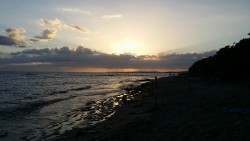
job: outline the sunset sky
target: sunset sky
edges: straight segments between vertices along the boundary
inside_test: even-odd
[[[1,20],[0,25],[0,70],[23,70],[46,71],[92,71],[161,70],[185,70],[196,60],[211,54],[216,50],[229,44],[230,45],[247,36],[250,31],[250,0],[138,0],[42,0],[38,1],[30,0],[1,0],[0,5],[1,10],[0,15]],[[212,51],[205,53],[201,52]]]

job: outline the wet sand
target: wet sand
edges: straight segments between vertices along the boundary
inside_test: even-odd
[[[158,140],[181,141],[191,140],[214,141],[243,141],[250,140],[250,87],[249,83],[241,84],[233,84],[222,82],[215,80],[203,80],[196,78],[192,78],[185,75],[175,77],[163,78],[158,80],[157,89],[154,81],[132,89],[127,89],[128,93],[128,96],[122,96],[114,98],[110,104],[105,104],[105,102],[100,102],[98,107],[106,107],[103,105],[113,105],[115,101],[119,101],[122,106],[116,106],[108,112],[109,116],[104,118],[103,122],[91,123],[86,129],[75,129],[63,135],[59,140],[77,140],[110,141],[122,140],[126,141],[141,140],[158,141]],[[89,118],[93,120],[97,119],[96,114],[89,114]],[[98,104],[94,102],[89,104],[93,107]]]

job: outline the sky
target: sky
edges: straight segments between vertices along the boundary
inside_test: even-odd
[[[194,62],[210,55],[220,48],[234,43],[247,36],[250,31],[250,0],[244,0],[153,0],[55,0],[42,0],[38,1],[30,0],[1,0],[0,5],[0,70],[9,71],[17,70],[24,71],[98,71],[139,71],[144,70],[151,71],[186,70]]]

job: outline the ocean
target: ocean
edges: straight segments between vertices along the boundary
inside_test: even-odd
[[[82,111],[86,106],[87,103],[91,101],[96,101],[125,93],[123,89],[131,85],[139,85],[146,82],[145,80],[153,79],[156,77],[166,77],[168,73],[64,73],[20,72],[0,72],[0,140],[6,141],[19,140],[29,140],[33,141],[42,140],[52,140],[69,130],[78,127],[82,127],[86,126],[86,114],[88,113]]]

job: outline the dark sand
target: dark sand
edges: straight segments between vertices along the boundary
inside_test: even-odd
[[[151,82],[144,85],[137,89],[143,92],[136,96],[135,99],[128,101],[123,100],[124,104],[120,107],[114,109],[115,114],[108,118],[104,121],[84,129],[76,129],[68,132],[58,140],[72,140],[120,141],[136,141],[140,140],[153,141],[185,141],[189,140],[193,141],[197,140],[204,141],[250,141],[250,84],[231,84],[214,80],[206,81],[196,78],[192,78],[188,76],[176,76],[178,77],[163,78],[158,80],[158,85],[156,89],[155,82]],[[138,92],[131,92],[130,95],[136,95]]]

